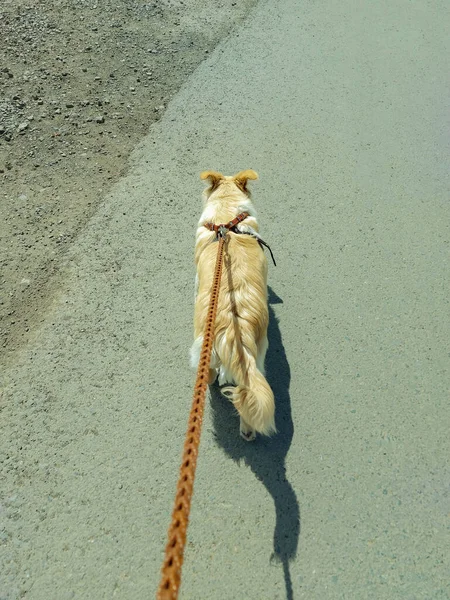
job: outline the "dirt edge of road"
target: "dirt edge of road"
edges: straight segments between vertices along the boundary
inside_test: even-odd
[[[0,365],[12,364],[17,351],[32,339],[54,298],[64,273],[63,260],[68,248],[83,229],[112,185],[126,173],[129,153],[148,132],[150,126],[161,117],[170,99],[218,42],[245,18],[257,1],[197,0],[188,3],[178,0],[144,3],[110,0],[100,4],[93,0],[29,0],[25,5],[19,0],[7,0],[0,11],[2,42],[0,46],[0,205],[2,218],[0,222]]]

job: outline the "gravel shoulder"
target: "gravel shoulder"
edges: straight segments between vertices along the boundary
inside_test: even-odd
[[[123,0],[68,0],[38,1],[5,0],[0,9],[0,214],[0,364],[10,364],[17,350],[32,339],[64,277],[60,267],[68,249],[94,213],[112,184],[126,172],[129,153],[148,131],[151,124],[160,119],[169,100],[220,39],[244,18],[256,1],[207,0],[184,2],[180,0],[167,0],[146,3]]]

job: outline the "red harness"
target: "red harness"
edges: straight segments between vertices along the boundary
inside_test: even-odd
[[[234,230],[237,225],[250,215],[248,212],[243,212],[239,214],[239,215],[229,222],[225,224],[215,224],[211,222],[204,223],[204,226],[211,231],[215,232],[218,237],[220,230],[226,229],[230,231]]]
[[[255,232],[241,232],[236,226],[250,215],[248,212],[243,212],[229,222],[224,224],[215,224],[211,222],[207,222],[202,225],[207,228],[207,229],[216,233],[217,240],[220,237],[224,237],[230,231],[237,234],[245,233],[252,236],[253,238],[257,240],[261,248],[266,247],[269,251],[271,255],[272,261],[276,267],[276,263],[272,251],[269,245],[261,239],[259,235]]]

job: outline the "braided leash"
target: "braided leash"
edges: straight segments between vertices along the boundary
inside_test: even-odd
[[[227,232],[226,227],[216,231],[219,241],[214,276],[206,322],[196,381],[194,387],[193,401],[189,418],[172,518],[168,533],[168,543],[166,547],[162,570],[162,575],[157,594],[157,600],[177,600],[181,578],[181,572],[195,474],[205,400],[209,377],[209,368],[214,336],[214,330],[222,269],[223,250]]]

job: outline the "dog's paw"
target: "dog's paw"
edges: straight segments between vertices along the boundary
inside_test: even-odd
[[[256,431],[252,428],[241,418],[240,421],[240,434],[242,438],[246,441],[251,442],[249,441],[254,441],[256,437]]]
[[[241,430],[240,433],[241,436],[245,441],[250,442],[255,440],[256,438],[256,432],[253,430],[251,430],[247,432],[245,432]]]

